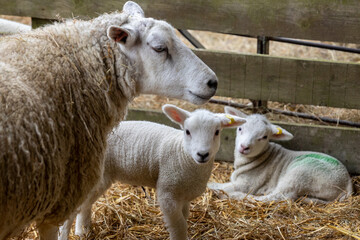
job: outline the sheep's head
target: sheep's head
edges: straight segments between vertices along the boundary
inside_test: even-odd
[[[116,42],[121,50],[125,54],[138,70],[139,76],[137,83],[138,92],[154,94],[186,100],[196,104],[202,104],[209,100],[216,92],[218,80],[214,72],[197,57],[176,35],[172,26],[166,22],[144,17],[144,13],[140,6],[133,2],[129,1],[124,5],[123,12],[129,14],[128,21],[120,26],[110,26],[108,30],[108,37],[112,40]]]
[[[225,112],[231,114],[242,117],[246,119],[246,123],[241,126],[237,128],[235,148],[235,154],[240,154],[247,157],[254,157],[260,154],[265,151],[268,146],[270,140],[289,140],[293,138],[293,135],[284,129],[279,126],[272,124],[265,116],[258,114],[248,115],[234,108],[230,107],[225,107]]]
[[[220,147],[220,133],[223,128],[234,127],[239,126],[245,122],[245,119],[235,116],[224,114],[215,114],[208,111],[200,109],[193,112],[189,112],[173,105],[167,104],[163,106],[163,112],[174,122],[180,125],[184,133],[184,147],[186,152],[191,155],[195,162],[199,164],[203,164],[214,158]]]

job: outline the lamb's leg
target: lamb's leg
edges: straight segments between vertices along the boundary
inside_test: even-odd
[[[75,213],[71,215],[64,223],[60,228],[60,235],[58,239],[59,240],[68,240],[69,235],[70,233],[71,227],[76,215],[76,213]]]
[[[232,197],[230,196],[234,196],[235,199],[241,196],[236,196],[240,194],[240,192],[236,190],[236,185],[231,182],[223,183],[209,182],[207,185],[208,188],[214,191],[214,192],[218,197],[222,199],[227,198],[227,196]],[[221,191],[225,192],[227,194],[222,193]]]
[[[50,224],[43,223],[38,226],[38,231],[40,236],[40,240],[57,240],[58,236],[58,227],[59,226]]]
[[[187,223],[185,218],[184,217],[183,208],[184,210],[184,203],[180,201],[177,200],[171,196],[162,193],[158,193],[159,198],[159,202],[161,210],[164,216],[164,221],[168,231],[169,231],[171,240],[186,240],[187,238]]]

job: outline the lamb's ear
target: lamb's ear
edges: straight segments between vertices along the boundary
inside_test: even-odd
[[[145,17],[143,9],[136,3],[132,1],[127,1],[124,5],[123,7],[123,11],[127,13],[131,16],[137,17],[141,17],[143,18]]]
[[[191,115],[191,113],[187,111],[173,105],[169,104],[165,104],[162,108],[162,109],[165,114],[169,119],[183,127],[184,125],[185,120]]]
[[[237,116],[244,118],[246,118],[248,115],[239,110],[229,106],[225,106],[224,109],[225,113]]]
[[[290,140],[294,137],[293,136],[291,133],[277,125],[273,125],[272,123],[271,127],[272,135],[271,134],[270,139],[277,140],[284,140],[282,141]]]
[[[238,117],[234,115],[226,114],[217,114],[221,121],[221,127],[224,128],[228,128],[237,127],[245,123],[246,121],[246,119],[244,118]]]
[[[121,44],[128,46],[132,45],[136,40],[138,36],[138,31],[129,25],[124,25],[122,26],[110,26],[107,31],[107,34],[109,38],[118,43]]]

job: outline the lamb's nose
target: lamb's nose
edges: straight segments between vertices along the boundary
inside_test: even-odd
[[[201,157],[202,160],[204,160],[209,156],[209,152],[203,153],[197,152],[197,155]]]
[[[241,146],[241,150],[245,151],[243,150],[249,150],[249,146],[246,146],[242,144],[239,146]]]
[[[216,90],[217,89],[218,81],[216,79],[212,79],[208,81],[207,84],[209,88]]]

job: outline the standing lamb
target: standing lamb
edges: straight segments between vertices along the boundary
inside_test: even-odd
[[[84,201],[87,194],[97,183],[103,171],[103,157],[106,147],[106,136],[125,116],[128,103],[140,93],[152,93],[187,100],[196,104],[203,104],[215,93],[217,85],[216,75],[177,38],[172,27],[166,22],[144,17],[143,11],[135,2],[128,2],[124,5],[123,12],[102,15],[90,21],[73,20],[43,27],[22,35],[11,35],[0,38],[0,240],[8,238],[35,220],[42,239],[57,239],[57,227]]]
[[[297,199],[306,196],[305,202],[325,203],[349,196],[353,191],[352,181],[346,168],[341,162],[334,158],[323,153],[299,151],[292,151],[284,148],[278,144],[268,142],[272,139],[277,140],[290,140],[293,136],[289,132],[278,126],[271,124],[264,116],[257,114],[248,116],[240,111],[230,107],[224,107],[227,113],[246,118],[246,123],[238,128],[236,137],[234,171],[231,176],[231,182],[225,183],[209,183],[208,187],[214,190],[222,190],[227,193],[230,198],[242,199],[248,196],[256,200],[263,201],[277,201],[287,199]]]
[[[108,136],[108,146],[105,156],[105,170],[100,182],[89,195],[87,200],[81,207],[76,222],[75,234],[83,236],[89,232],[91,223],[91,205],[116,181],[141,186],[147,186],[156,188],[158,199],[171,239],[186,239],[187,233],[187,218],[189,214],[190,201],[201,195],[204,191],[212,170],[214,159],[220,145],[220,132],[222,128],[241,126],[245,120],[239,117],[222,114],[215,114],[205,110],[197,110],[191,113],[172,105],[163,105],[163,111],[172,121],[180,125],[183,130],[178,130],[167,126],[145,121],[124,121]],[[60,240],[67,239],[75,215],[63,225]]]

